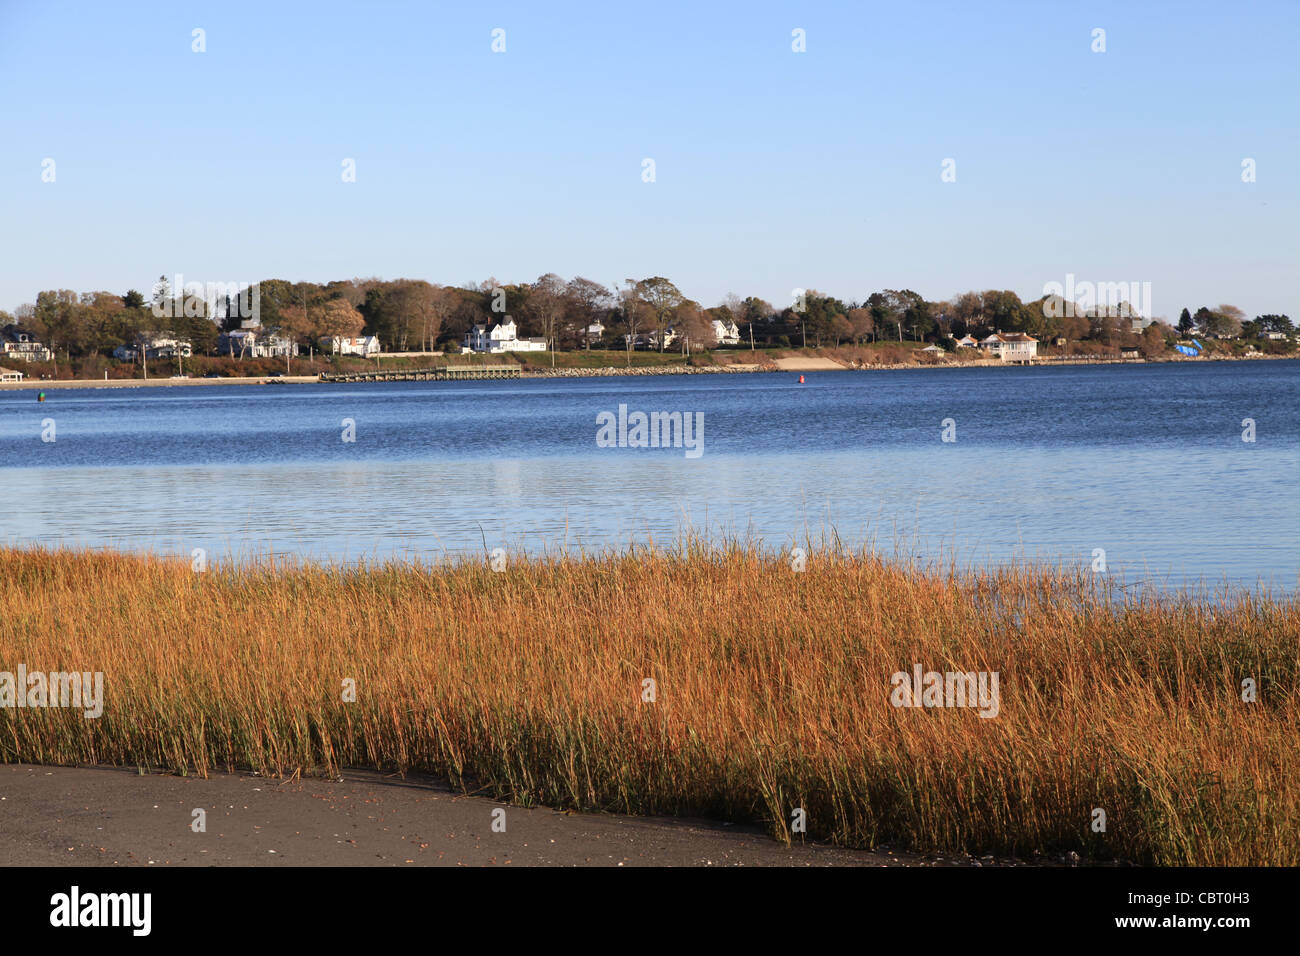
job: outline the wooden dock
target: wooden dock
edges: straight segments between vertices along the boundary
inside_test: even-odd
[[[322,382],[334,383],[343,382],[422,381],[493,379],[517,379],[521,377],[521,365],[467,365],[463,366],[448,366],[422,369],[390,370],[373,370],[361,372],[321,373],[318,379]]]

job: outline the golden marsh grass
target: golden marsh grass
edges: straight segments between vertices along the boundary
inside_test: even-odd
[[[83,551],[0,550],[0,669],[104,671],[104,714],[89,721],[77,709],[0,709],[0,761],[124,765],[191,773],[248,768],[269,774],[326,773],[353,766],[433,773],[500,799],[585,810],[688,815],[761,823],[786,840],[794,807],[807,811],[807,837],[853,846],[1024,855],[1073,849],[1087,857],[1167,864],[1300,864],[1300,605],[1295,598],[1244,594],[1212,600],[1142,597],[1108,601],[1087,576],[1052,569],[1017,567],[981,572],[936,571],[859,554],[811,553],[804,573],[756,545],[686,545],[673,549],[513,562],[500,574],[475,561],[434,567],[399,562],[343,567],[262,562],[193,572],[188,561]],[[896,708],[890,704],[890,675],[918,664],[935,671],[998,671],[1001,712],[985,720],[973,709]],[[1244,678],[1257,681],[1258,701],[1242,702]],[[1105,833],[1090,829],[1094,807],[1106,812]],[[646,678],[656,681],[656,701],[642,701]],[[356,702],[341,699],[348,678],[356,682]]]

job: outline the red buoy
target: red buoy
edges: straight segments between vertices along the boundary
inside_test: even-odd
[[[804,375],[800,374],[798,381],[799,384],[804,384],[805,380]]]

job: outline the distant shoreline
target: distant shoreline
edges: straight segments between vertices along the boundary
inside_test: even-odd
[[[277,382],[288,384],[317,383],[318,375],[305,376],[288,376],[272,379],[263,376],[249,377],[196,378],[174,379],[69,379],[43,380],[39,379],[0,383],[0,390],[37,390],[79,388],[116,388],[190,386],[259,385]]]
[[[731,374],[834,371],[878,371],[962,368],[1006,368],[1077,366],[1169,364],[1287,360],[1300,360],[1300,355],[1259,355],[1249,357],[1227,356],[1155,359],[1076,359],[1068,357],[1037,360],[1028,366],[1005,363],[995,359],[927,364],[909,363],[889,363],[856,366],[817,356],[792,356],[773,360],[775,364],[745,364],[697,366],[674,365],[664,366],[607,366],[588,368],[551,368],[522,366],[521,379],[709,374]],[[0,391],[95,388],[146,388],[161,387],[292,384],[314,384],[319,382],[319,375],[285,375],[278,377],[261,376],[136,379],[34,379],[17,382],[0,382]]]

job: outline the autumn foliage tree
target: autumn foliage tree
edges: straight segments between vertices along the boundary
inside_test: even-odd
[[[636,283],[636,295],[648,308],[649,315],[656,333],[657,343],[659,351],[664,351],[667,330],[671,327],[677,308],[684,302],[684,296],[671,281],[663,277],[657,276],[641,280]]]

